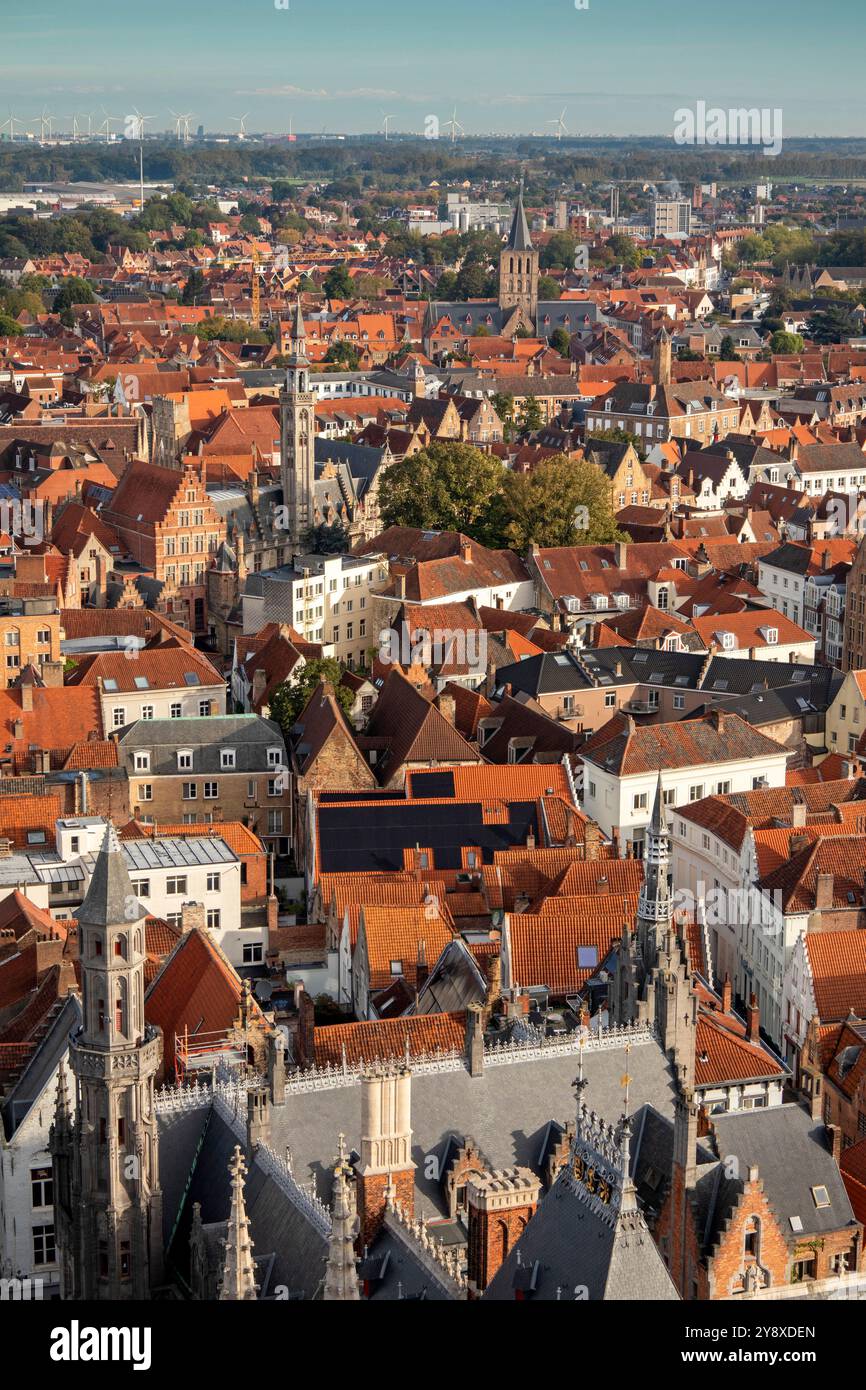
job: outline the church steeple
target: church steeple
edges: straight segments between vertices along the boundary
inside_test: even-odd
[[[522,181],[508,239],[500,256],[499,303],[501,309],[522,309],[525,316],[534,329],[538,305],[539,253],[533,246],[523,199]]]
[[[323,1296],[325,1301],[358,1301],[360,1296],[354,1245],[359,1229],[355,1192],[342,1133],[339,1137],[338,1153],[334,1171],[334,1189],[332,1213],[332,1225]]]
[[[225,1258],[219,1297],[220,1301],[251,1301],[257,1298],[252,1242],[249,1231],[249,1221],[246,1214],[244,1196],[244,1182],[246,1167],[240,1146],[236,1145],[229,1166],[232,1192],[230,1213],[227,1226]]]
[[[145,910],[135,897],[118,836],[109,823],[84,902],[78,911],[83,1023],[70,1037],[69,1059],[76,1083],[75,1124],[70,1128],[64,1076],[60,1076],[52,1139],[56,1191],[67,1194],[56,1209],[57,1240],[60,1251],[64,1298],[142,1299],[162,1280],[162,1214],[153,1083],[162,1058],[162,1032],[144,1023]]]
[[[293,554],[299,554],[303,535],[314,523],[315,439],[315,394],[310,388],[310,366],[306,353],[306,334],[299,300],[295,310],[285,388],[280,394],[281,470],[285,524]]]

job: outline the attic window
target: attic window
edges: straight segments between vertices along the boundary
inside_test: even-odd
[[[579,969],[593,969],[597,967],[598,963],[598,954],[597,947],[593,945],[581,946],[577,946],[577,961]]]
[[[136,676],[134,682],[137,689],[149,689],[149,681],[147,677],[139,675],[141,676]]]
[[[403,965],[402,960],[390,960],[390,971],[391,975],[397,977],[402,975],[403,971]]]
[[[802,1218],[798,1215],[794,1215],[789,1218],[792,1231],[799,1233],[803,1231],[803,1225]]]
[[[826,1186],[820,1185],[811,1188],[812,1195],[816,1208],[825,1208],[831,1206],[828,1190]]]
[[[105,691],[117,691],[118,687],[117,679],[113,678],[105,678],[104,683],[104,687]]]

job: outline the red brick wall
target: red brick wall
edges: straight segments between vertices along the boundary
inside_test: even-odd
[[[478,1297],[489,1284],[522,1234],[529,1220],[535,1212],[535,1204],[502,1211],[488,1211],[480,1210],[470,1203],[469,1210],[468,1255],[468,1277],[472,1296]]]
[[[397,1202],[414,1217],[414,1170],[410,1169],[388,1174],[358,1175],[356,1182],[358,1211],[360,1226],[357,1246],[361,1252],[371,1244],[383,1223],[386,1206],[386,1190],[392,1181],[396,1191]]]

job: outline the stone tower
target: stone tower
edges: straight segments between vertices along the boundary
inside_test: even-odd
[[[341,1133],[334,1173],[332,1224],[323,1297],[325,1301],[358,1301],[360,1296],[354,1245],[359,1229],[354,1185],[343,1138]]]
[[[162,1194],[159,1185],[154,1080],[162,1058],[162,1031],[144,1023],[145,908],[135,898],[116,830],[109,824],[85,900],[78,913],[83,989],[83,1024],[70,1038],[69,1059],[75,1082],[75,1105],[69,1106],[64,1075],[60,1080],[51,1142],[56,1200],[55,1210],[63,1299],[146,1299],[163,1278]]]
[[[310,389],[310,366],[306,354],[306,337],[300,305],[298,301],[293,325],[285,389],[280,394],[281,483],[290,544],[294,555],[301,552],[303,535],[315,523],[314,502],[314,483],[315,395]]]
[[[666,329],[662,327],[654,342],[652,375],[653,383],[657,386],[667,386],[671,384],[672,340]]]
[[[672,908],[669,881],[671,850],[670,830],[665,809],[661,772],[659,773],[652,815],[646,834],[644,853],[645,874],[639,897],[636,929],[645,971],[650,972],[656,964],[660,936],[671,920]]]
[[[521,187],[507,243],[500,255],[499,304],[501,309],[521,308],[534,324],[537,315],[539,272],[539,253],[533,246],[523,201],[523,192]]]
[[[235,1145],[229,1168],[231,1187],[231,1207],[227,1225],[224,1263],[219,1295],[220,1301],[255,1301],[257,1296],[253,1250],[244,1198],[244,1182],[246,1167],[240,1145]]]
[[[380,1229],[389,1197],[410,1215],[414,1215],[414,1163],[411,1157],[411,1072],[407,1066],[376,1067],[362,1076],[362,1109],[360,1155],[355,1167],[360,1228],[360,1249],[367,1248]]]

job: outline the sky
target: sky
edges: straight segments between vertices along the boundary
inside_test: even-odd
[[[60,119],[59,129],[71,129],[73,111],[99,125],[106,113],[119,118],[136,109],[154,118],[146,128],[157,131],[172,125],[171,108],[212,130],[233,131],[244,113],[248,131],[298,131],[379,132],[388,113],[392,130],[421,133],[434,116],[443,128],[454,112],[467,133],[553,133],[561,112],[569,135],[673,135],[676,111],[702,100],[710,106],[782,108],[785,136],[866,136],[861,88],[866,19],[865,0],[699,0],[690,6],[675,0],[365,0],[286,0],[31,0],[0,0],[0,121],[11,111],[31,127],[43,107]]]

